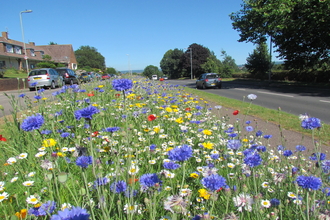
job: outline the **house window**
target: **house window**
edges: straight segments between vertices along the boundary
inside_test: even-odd
[[[13,46],[13,45],[6,44],[6,52],[13,53],[14,53]]]
[[[0,61],[0,68],[1,70],[4,66],[5,68],[5,61]]]
[[[30,49],[31,56],[35,56],[35,54],[34,49]]]
[[[40,51],[41,56],[45,55],[44,54],[44,51]]]
[[[15,53],[18,54],[22,54],[22,48],[18,46],[13,47],[15,48]]]

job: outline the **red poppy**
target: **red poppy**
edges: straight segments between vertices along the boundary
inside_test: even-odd
[[[152,114],[148,116],[148,121],[152,121],[156,119],[156,116]]]
[[[7,141],[6,138],[4,138],[1,134],[0,136],[0,141]]]
[[[223,188],[221,187],[217,190],[216,191],[216,192],[220,192]]]
[[[239,113],[238,109],[237,111],[236,109],[233,113],[233,115],[238,115]]]
[[[120,94],[115,94],[115,97],[118,98],[120,97]]]
[[[100,132],[96,131],[92,133],[92,137],[96,137],[99,133]]]
[[[90,97],[94,96],[94,93],[92,92],[90,93],[88,93],[87,96]]]
[[[185,111],[191,111],[191,108],[187,107],[189,108],[185,108]]]

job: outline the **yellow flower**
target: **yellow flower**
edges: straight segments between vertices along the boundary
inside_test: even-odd
[[[168,112],[172,112],[173,111],[172,108],[168,107],[167,107],[164,109]]]
[[[103,88],[105,86],[103,85],[99,85],[98,88]]]
[[[160,127],[154,127],[154,129],[153,129],[155,133],[159,133],[160,131]]]
[[[48,99],[44,97],[43,99],[42,97],[42,100],[46,100]]]
[[[45,147],[51,147],[55,146],[57,142],[52,138],[44,140],[42,146]]]
[[[204,142],[203,144],[202,142],[203,147],[207,149],[213,149],[214,144],[210,142]]]
[[[61,152],[59,152],[58,151],[57,156],[62,157],[66,156],[67,155]]]
[[[135,105],[140,108],[141,108],[143,107],[144,106],[140,104],[142,103],[136,103]]]
[[[173,147],[170,147],[165,150],[168,151],[169,151],[173,149]]]
[[[92,104],[92,106],[97,107],[98,105],[99,104],[94,104],[96,103]]]
[[[245,138],[246,139],[242,139],[242,142],[249,142],[249,140]]]
[[[180,124],[184,122],[183,121],[182,117],[179,118],[174,121],[178,123]]]
[[[203,130],[203,134],[208,135],[212,135],[212,131],[205,129],[207,130]]]
[[[21,209],[20,212],[16,212],[15,215],[18,219],[25,219],[27,214],[27,209]]]
[[[199,197],[201,197],[205,199],[209,199],[210,197],[210,195],[207,190],[203,189],[198,190],[199,193]]]
[[[145,132],[149,132],[151,130],[147,128],[144,129]]]
[[[191,173],[190,176],[192,178],[198,178],[200,176],[196,173]]]
[[[175,109],[179,107],[177,105],[173,105],[172,104],[171,108]]]

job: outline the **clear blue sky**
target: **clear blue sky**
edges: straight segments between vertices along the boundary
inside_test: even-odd
[[[48,45],[51,41],[60,44],[72,44],[74,50],[87,45],[96,48],[105,58],[107,67],[114,67],[117,71],[131,70],[140,70],[149,65],[159,66],[161,60],[166,51],[177,48],[182,49],[187,48],[191,43],[196,43],[208,48],[221,60],[221,50],[225,50],[229,56],[235,59],[237,65],[246,63],[246,59],[256,46],[251,43],[238,42],[239,33],[233,30],[229,14],[240,10],[242,0],[85,0],[58,0],[54,1],[48,0],[12,0],[1,2],[0,17],[1,32],[8,31],[10,39],[22,41],[22,35],[19,15],[21,11],[30,10],[34,12],[22,14],[25,42],[33,42],[37,45]]]

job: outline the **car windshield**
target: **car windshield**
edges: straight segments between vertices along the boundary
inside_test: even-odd
[[[68,72],[64,69],[56,69],[56,71],[60,74],[64,74]]]
[[[33,70],[35,71],[31,71],[29,75],[29,76],[42,75],[46,75],[47,74],[47,70]]]
[[[220,76],[216,75],[211,74],[213,75],[208,75],[207,74],[206,79],[211,79],[220,78],[218,77]]]

